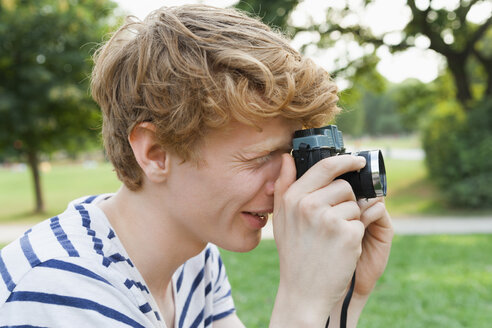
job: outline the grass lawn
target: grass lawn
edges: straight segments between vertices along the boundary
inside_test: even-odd
[[[449,236],[438,235],[436,236],[396,236],[394,242],[391,257],[386,271],[372,295],[361,317],[358,327],[423,327],[444,327],[448,328],[461,327],[490,327],[492,320],[492,263],[490,255],[492,251],[492,235]],[[278,280],[278,261],[274,241],[265,240],[253,252],[241,254],[222,251],[222,255],[227,268],[239,316],[248,327],[267,327],[275,296]]]
[[[394,216],[429,215],[440,215],[449,214],[450,210],[439,197],[439,191],[427,177],[427,172],[423,161],[415,160],[417,161],[398,160],[390,159],[385,161],[385,165],[387,173],[388,194],[386,198],[386,203],[388,211]]]
[[[46,213],[37,215],[32,213],[34,208],[35,200],[32,179],[29,170],[15,172],[5,169],[0,169],[0,223],[7,222],[34,222],[51,217],[60,213],[64,210],[70,201],[82,196],[116,191],[120,184],[112,170],[112,166],[108,163],[102,163],[93,168],[86,168],[80,164],[53,165],[50,171],[42,173],[42,185],[44,192],[44,196],[46,209]]]

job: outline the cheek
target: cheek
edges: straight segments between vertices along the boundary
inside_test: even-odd
[[[234,198],[240,193],[240,186],[248,182],[238,182],[238,176],[230,173],[228,169],[210,165],[210,167],[197,170],[195,169],[185,170],[180,173],[180,178],[172,182],[172,187],[176,192],[172,192],[172,197],[176,202],[189,204],[203,213],[204,210],[211,211],[221,210]],[[191,203],[196,204],[196,206],[191,205]]]
[[[203,190],[207,195],[213,197],[217,205],[220,204],[225,209],[229,211],[236,211],[251,201],[262,189],[265,183],[265,171],[257,170],[257,171],[229,169],[228,170],[215,174],[207,184],[210,188]]]
[[[241,205],[241,203],[247,202],[249,198],[257,192],[261,185],[260,180],[256,174],[251,172],[233,170],[229,170],[224,173],[220,174],[221,176],[212,179],[209,184],[219,198],[219,202],[224,201],[229,202],[234,201],[235,205]]]
[[[268,164],[255,171],[244,172],[238,175],[234,184],[235,188],[237,189],[237,193],[240,193],[245,200],[249,201],[258,196],[264,195],[268,190],[268,186],[270,181],[275,181],[271,179],[273,174],[272,170],[269,168],[270,164]]]

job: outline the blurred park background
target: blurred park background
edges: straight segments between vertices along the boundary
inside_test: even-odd
[[[265,22],[292,37],[292,45],[328,70],[340,88],[340,106],[344,109],[334,122],[343,133],[348,150],[383,149],[388,175],[387,207],[394,218],[457,217],[492,217],[492,2],[483,0],[252,0],[193,1],[25,0],[0,0],[0,225],[33,224],[63,211],[69,201],[80,196],[115,191],[120,185],[103,153],[100,136],[101,116],[90,96],[91,57],[100,42],[106,39],[127,13],[141,17],[159,6],[199,2],[219,6],[234,6],[257,15]],[[490,327],[492,318],[492,236],[485,234],[465,235],[396,236],[388,268],[361,318],[360,327]],[[259,248],[248,254],[223,253],[233,288],[239,315],[248,327],[267,327],[279,275],[274,241],[264,240]]]

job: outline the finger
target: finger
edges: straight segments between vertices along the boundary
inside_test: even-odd
[[[328,205],[333,206],[348,201],[356,201],[356,198],[352,188],[348,182],[344,180],[340,179],[336,179],[326,187],[322,188],[311,193],[311,194],[305,197],[311,197],[311,202],[315,204],[320,204],[317,206],[324,206]]]
[[[358,213],[356,217],[360,217],[360,209],[356,201],[355,196],[349,183],[343,180],[335,180],[326,187],[304,196],[299,202],[299,211],[306,217],[318,217],[318,214],[323,213],[338,213],[337,211],[348,203],[355,207]],[[338,205],[342,205],[342,207],[331,209]],[[333,214],[333,219],[337,218],[337,216]]]
[[[377,221],[386,217],[386,210],[385,205],[381,202],[375,202],[373,205],[366,209],[367,210],[362,211],[360,219],[366,228],[370,225],[376,221]]]
[[[351,228],[345,233],[349,234],[345,237],[348,237],[349,242],[346,246],[352,245],[353,247],[357,247],[358,251],[358,256],[360,256],[362,252],[362,240],[364,236],[365,232],[365,228],[362,222],[358,220],[345,220],[344,223]]]
[[[359,170],[365,166],[365,158],[361,156],[343,155],[338,156],[333,156],[322,160],[317,163],[311,168],[300,178],[295,183],[292,187],[295,188],[296,192],[306,194],[319,189],[327,185],[337,177],[345,173]]]
[[[362,212],[363,212],[367,209],[375,204],[375,203],[380,202],[384,203],[384,198],[382,197],[375,197],[377,198],[364,199],[360,199],[358,200],[358,204]]]
[[[335,219],[348,221],[355,220],[359,220],[361,214],[360,209],[355,201],[348,201],[339,204],[329,209],[326,216],[329,219]]]

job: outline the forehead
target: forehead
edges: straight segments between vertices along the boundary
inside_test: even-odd
[[[281,148],[289,147],[291,143],[293,132],[301,127],[300,123],[295,122],[282,118],[274,118],[264,122],[257,127],[250,126],[236,121],[230,123],[225,127],[219,130],[211,131],[207,136],[205,142],[205,149],[217,151],[217,148],[229,151],[240,151],[250,153],[272,151]]]

